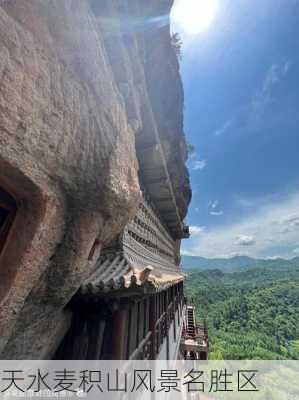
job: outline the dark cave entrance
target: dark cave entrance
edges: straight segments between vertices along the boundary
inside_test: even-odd
[[[5,190],[0,187],[0,255],[2,251],[6,242],[7,237],[11,226],[13,222],[16,212],[16,205],[15,201]]]

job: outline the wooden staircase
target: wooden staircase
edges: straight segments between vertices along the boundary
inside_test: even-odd
[[[187,335],[191,337],[195,337],[195,328],[196,324],[195,323],[195,319],[194,308],[188,307],[187,310],[186,323],[186,327]]]
[[[209,347],[208,340],[208,332],[206,324],[197,324],[195,316],[195,307],[191,304],[189,305],[187,304],[185,313],[184,324],[181,341],[181,352],[183,359],[188,360],[206,360],[208,357],[208,351]]]

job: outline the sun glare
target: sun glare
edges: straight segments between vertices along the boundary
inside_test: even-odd
[[[214,18],[217,12],[218,6],[218,0],[176,0],[176,1],[171,14],[173,21],[179,25],[180,25],[183,30],[190,34],[197,34],[203,31],[207,30]]]

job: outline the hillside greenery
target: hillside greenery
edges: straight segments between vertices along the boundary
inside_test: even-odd
[[[220,269],[221,271],[232,272],[238,270],[243,270],[246,268],[271,268],[284,269],[290,267],[295,267],[299,266],[299,257],[295,257],[291,259],[273,258],[275,259],[257,259],[246,256],[236,256],[229,258],[206,258],[198,256],[194,256],[182,255],[181,262],[185,270],[186,269],[206,270],[215,269]]]
[[[197,318],[201,320],[206,320],[209,328],[210,351],[209,359],[299,359],[299,266],[282,265],[278,267],[254,267],[232,272],[224,272],[218,269],[202,271],[196,270],[188,271],[185,286],[187,296],[192,299],[196,306]]]

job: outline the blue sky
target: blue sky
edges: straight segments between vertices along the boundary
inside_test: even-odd
[[[188,162],[193,190],[193,197],[188,216],[192,237],[183,243],[183,253],[210,257],[223,256],[227,257],[238,254],[267,258],[282,256],[288,258],[299,255],[299,23],[299,0],[215,0],[218,4],[217,12],[208,29],[195,35],[187,33],[177,20],[172,27],[173,31],[179,31],[183,40],[181,70],[185,91],[185,130],[188,142],[196,148]],[[181,1],[188,5],[186,0],[176,0],[176,5]]]

